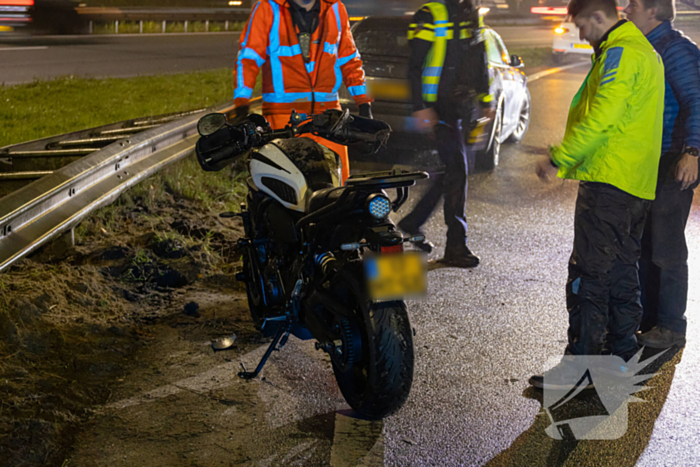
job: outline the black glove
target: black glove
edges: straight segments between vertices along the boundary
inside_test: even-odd
[[[235,109],[235,113],[234,120],[231,124],[236,124],[240,123],[244,120],[245,120],[249,113],[249,106],[241,106],[236,108]]]
[[[367,103],[359,105],[359,116],[362,117],[366,118],[373,119],[373,117],[370,103]]]

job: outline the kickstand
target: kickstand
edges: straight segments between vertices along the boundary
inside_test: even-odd
[[[244,371],[238,372],[238,376],[247,380],[255,378],[260,372],[271,354],[275,350],[275,348],[282,337],[284,335],[283,341],[280,346],[281,347],[286,343],[291,327],[291,323],[287,323],[285,326],[281,326],[275,337],[260,361],[255,371],[251,372],[247,371],[243,363],[240,364]]]

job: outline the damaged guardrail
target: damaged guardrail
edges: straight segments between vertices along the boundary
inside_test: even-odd
[[[0,200],[0,271],[49,241],[72,229],[94,210],[113,202],[127,189],[163,168],[191,154],[198,138],[196,126],[200,113],[124,138],[83,158],[61,168],[5,197]],[[215,109],[219,112],[229,112],[234,108],[230,102]]]

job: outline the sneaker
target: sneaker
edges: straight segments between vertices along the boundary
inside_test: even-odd
[[[657,349],[664,349],[676,346],[684,346],[686,342],[685,334],[672,331],[668,329],[659,327],[658,326],[645,333],[638,335],[637,338],[639,345]]]
[[[465,246],[462,251],[446,250],[444,257],[438,260],[437,262],[448,266],[460,268],[473,268],[479,265],[480,259],[476,256]]]
[[[413,242],[412,244],[421,250],[429,254],[433,251],[435,245],[431,242],[427,241],[424,234],[422,233],[420,229],[410,225],[403,220],[397,224],[399,229],[411,236],[415,236],[420,235],[424,236],[424,240],[420,242]]]

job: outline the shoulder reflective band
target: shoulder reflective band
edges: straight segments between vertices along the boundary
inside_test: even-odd
[[[426,5],[430,10],[433,17],[434,33],[434,40],[425,62],[422,78],[422,97],[425,102],[437,102],[438,87],[445,60],[447,48],[447,41],[451,39],[448,35],[448,30],[452,30],[449,25],[449,21],[448,10],[444,4],[436,2],[431,2]]]

